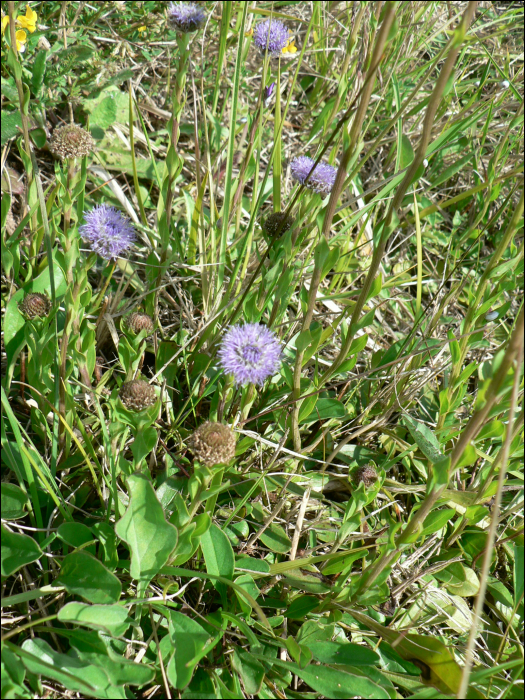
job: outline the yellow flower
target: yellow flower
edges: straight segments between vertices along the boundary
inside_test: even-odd
[[[245,36],[248,37],[252,37],[254,32],[253,28],[252,27],[249,31],[245,32]]]
[[[296,53],[298,49],[297,48],[294,43],[294,39],[293,38],[289,40],[286,46],[282,49],[282,53],[285,54],[292,54]]]
[[[28,5],[26,9],[26,13],[25,17],[21,16],[17,17],[17,24],[32,33],[36,30],[37,13],[33,11],[29,5]]]
[[[17,30],[15,35],[16,39],[17,51],[22,53],[26,50],[26,46],[27,36],[26,32],[22,30]]]
[[[141,33],[146,31],[147,27],[144,25],[139,27],[138,28],[138,32]]]
[[[3,16],[2,17],[2,36],[5,32],[5,30],[7,26],[9,23],[9,16],[7,15]]]

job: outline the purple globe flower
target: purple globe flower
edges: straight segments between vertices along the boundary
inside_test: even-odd
[[[184,33],[190,33],[198,30],[203,23],[206,17],[204,9],[194,3],[178,2],[171,2],[168,9],[169,20],[178,30]]]
[[[264,325],[255,323],[250,324],[231,326],[223,337],[219,351],[220,363],[225,372],[233,374],[237,385],[244,385],[250,383],[263,384],[266,378],[276,373],[281,363],[281,345],[275,334]]]
[[[92,250],[106,260],[115,260],[132,247],[136,238],[134,226],[122,214],[119,210],[106,204],[95,206],[90,212],[84,212],[84,218],[85,222],[79,229],[81,236],[90,246]]]
[[[282,21],[275,19],[269,19],[258,23],[255,29],[253,40],[259,51],[264,55],[267,49],[269,56],[275,57],[280,55],[283,49],[288,44],[289,38],[289,32],[287,27]]]
[[[325,163],[320,162],[315,168],[309,178],[305,186],[324,196],[328,195],[331,191],[335,182],[337,172],[337,168]],[[304,184],[316,161],[308,156],[300,156],[291,161],[291,172],[293,178],[302,184]]]

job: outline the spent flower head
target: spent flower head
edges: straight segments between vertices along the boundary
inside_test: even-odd
[[[270,236],[274,236],[279,231],[281,235],[284,235],[292,226],[294,222],[294,218],[284,212],[279,211],[271,214],[265,219],[262,225],[263,230]]]
[[[24,316],[31,319],[38,317],[47,317],[51,309],[51,302],[45,294],[35,292],[27,294],[19,305],[19,309]]]
[[[280,367],[281,359],[281,345],[275,334],[265,326],[255,323],[242,325],[236,325],[229,328],[222,340],[218,354],[222,368],[233,375],[237,385],[244,385],[250,383],[263,384],[266,378],[276,373]]]
[[[154,322],[152,317],[147,313],[135,311],[131,313],[125,320],[125,327],[134,335],[138,335],[141,331],[146,330],[150,336],[154,330]]]
[[[183,33],[190,33],[198,30],[205,20],[206,16],[204,9],[195,3],[183,2],[171,2],[168,9],[168,14],[171,24],[178,30]]]
[[[55,129],[49,143],[50,150],[56,155],[63,159],[69,158],[82,157],[93,151],[95,147],[95,143],[90,133],[78,125],[74,124],[68,124]]]
[[[358,484],[364,483],[365,488],[369,488],[371,485],[377,481],[378,477],[377,471],[375,469],[372,465],[369,464],[364,466],[359,467],[352,475],[354,482]]]
[[[287,46],[289,42],[289,31],[286,25],[282,21],[272,18],[259,22],[256,26],[253,37],[253,41],[263,56],[267,50],[269,56],[276,57],[280,55]]]
[[[144,380],[138,379],[123,383],[119,391],[119,397],[126,408],[131,411],[141,411],[150,406],[154,405],[158,398],[157,394],[154,387]]]
[[[134,243],[136,238],[134,227],[128,219],[124,217],[119,210],[106,204],[102,204],[94,207],[91,211],[84,213],[85,222],[79,229],[81,236],[90,246],[92,250],[107,260],[115,260],[130,249]]]
[[[306,187],[311,189],[315,192],[324,196],[328,195],[331,191],[335,182],[337,172],[337,168],[328,164],[320,162],[315,168],[308,179]],[[299,156],[292,161],[290,166],[292,177],[303,185],[315,164],[315,160],[307,156]]]
[[[189,441],[191,449],[197,460],[202,464],[206,466],[213,466],[219,464],[227,464],[235,457],[235,448],[236,442],[235,435],[228,426],[220,423],[207,421],[198,428],[192,435]]]

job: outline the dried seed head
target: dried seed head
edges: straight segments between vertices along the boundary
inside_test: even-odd
[[[26,295],[23,301],[19,304],[19,308],[22,314],[31,319],[38,317],[47,317],[51,309],[51,303],[49,299],[45,294],[37,293],[31,293]]]
[[[95,149],[95,143],[90,133],[78,125],[70,124],[55,129],[49,143],[50,151],[62,159],[80,157],[87,155]]]
[[[129,410],[141,411],[146,408],[155,404],[158,398],[154,387],[143,380],[132,380],[123,384],[120,389],[119,396],[125,407]]]
[[[365,465],[367,466],[359,467],[353,474],[353,479],[358,486],[362,481],[367,489],[378,480],[378,475],[375,469],[370,465]]]
[[[141,331],[146,330],[149,335],[153,333],[154,327],[154,322],[150,315],[143,312],[132,312],[127,318],[125,322],[126,328],[135,335],[138,335]]]
[[[189,441],[193,454],[199,462],[206,466],[213,466],[219,464],[227,464],[235,457],[235,434],[225,425],[220,423],[207,421],[203,424],[194,432]]]
[[[263,230],[270,236],[274,236],[279,230],[281,235],[282,235],[291,228],[294,222],[294,218],[283,212],[275,212],[266,218],[262,226]]]

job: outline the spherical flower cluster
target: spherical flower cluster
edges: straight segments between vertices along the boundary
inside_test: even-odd
[[[266,378],[276,373],[280,367],[281,359],[281,345],[275,334],[263,325],[254,323],[250,324],[231,326],[222,340],[219,352],[221,366],[227,373],[231,373],[239,386],[251,383],[262,385]]]
[[[292,217],[283,212],[274,212],[267,217],[263,223],[262,228],[269,236],[274,236],[279,230],[281,235],[282,235],[292,227],[294,220]]]
[[[154,322],[151,316],[143,312],[133,312],[126,318],[125,323],[126,327],[132,334],[137,335],[142,331],[146,330],[150,336],[154,329]]]
[[[254,31],[253,40],[256,46],[263,55],[268,50],[268,55],[274,57],[280,56],[284,48],[288,45],[289,39],[289,32],[287,27],[282,21],[272,18],[258,23]]]
[[[51,309],[51,302],[45,294],[39,293],[29,293],[24,297],[23,301],[19,304],[19,308],[22,314],[28,318],[32,319],[36,317],[47,317]]]
[[[204,9],[194,3],[178,2],[171,2],[168,9],[168,13],[169,19],[173,26],[181,32],[186,33],[190,33],[198,30],[205,20],[206,16]]]
[[[81,236],[90,246],[92,250],[107,260],[115,260],[131,248],[135,241],[135,231],[133,225],[116,209],[106,204],[95,206],[91,211],[84,213],[85,222],[79,229]]]
[[[315,168],[308,179],[306,186],[315,192],[324,196],[328,195],[331,191],[335,182],[337,172],[337,168],[325,163],[320,162]],[[305,184],[306,179],[314,166],[315,160],[307,156],[299,156],[292,161],[290,166],[291,168],[292,177],[300,183]]]
[[[213,466],[219,464],[227,464],[235,457],[235,446],[236,442],[235,435],[226,425],[220,423],[207,421],[203,424],[194,432],[189,441],[193,453],[198,461],[205,466]]]
[[[74,124],[69,124],[55,129],[49,143],[50,151],[62,159],[82,157],[93,151],[95,147],[95,143],[90,133],[78,125]]]
[[[119,391],[119,396],[122,402],[127,409],[133,411],[141,411],[146,408],[155,404],[158,398],[154,387],[144,380],[132,380],[123,384]]]
[[[377,481],[378,477],[377,473],[373,466],[369,465],[367,465],[358,468],[352,475],[354,480],[356,484],[364,483],[365,488],[369,488],[371,485]]]

